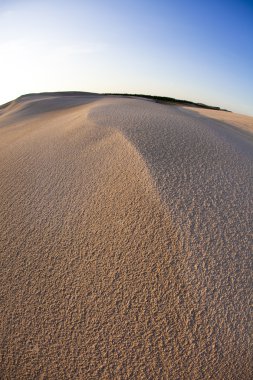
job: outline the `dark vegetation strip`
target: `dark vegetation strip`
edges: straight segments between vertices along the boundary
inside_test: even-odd
[[[136,94],[132,94],[122,93],[124,94],[118,93],[106,93],[102,95],[111,95],[129,97],[139,97],[144,98],[155,101],[161,103],[171,103],[183,105],[191,106],[209,109],[216,110],[220,110],[228,112],[232,112],[225,109],[221,109],[220,107],[214,106],[210,106],[202,103],[198,103],[190,101],[177,99],[176,98],[157,96],[150,95]]]

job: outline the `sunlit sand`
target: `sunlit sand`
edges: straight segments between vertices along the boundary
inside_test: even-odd
[[[241,128],[244,131],[252,134],[253,132],[253,117],[230,112],[223,111],[219,111],[207,109],[191,107],[183,107],[189,110],[191,110],[200,114],[204,116],[218,120],[228,124],[231,126],[237,127],[240,131]]]
[[[80,96],[51,96],[31,95],[0,109],[0,212],[1,274],[1,373],[4,379],[170,379],[174,380],[233,379],[249,379],[252,373],[250,347],[250,239],[252,175],[252,118],[217,111],[197,110],[201,115],[182,107],[163,105],[144,100],[87,94]],[[209,117],[226,121],[226,125]]]

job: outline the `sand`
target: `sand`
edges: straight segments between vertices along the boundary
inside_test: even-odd
[[[248,132],[248,135],[253,133],[253,117],[236,113],[223,111],[220,111],[208,109],[193,107],[184,107],[185,109],[190,110],[204,116],[218,120],[223,122],[229,124],[230,127],[233,126],[245,132]]]
[[[0,112],[0,168],[1,318],[1,375],[3,379],[227,379],[250,379],[252,374],[250,346],[250,315],[251,281],[250,262],[251,242],[250,237],[253,142],[233,129],[179,107],[166,106],[143,100],[118,98],[88,94],[84,96],[32,96],[11,104]]]

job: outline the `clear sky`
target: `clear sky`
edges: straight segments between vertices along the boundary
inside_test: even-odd
[[[25,93],[46,91],[75,90],[98,92],[118,92],[141,93],[174,97],[216,105],[238,112],[253,115],[253,0],[211,0],[61,0],[0,0],[0,104]]]

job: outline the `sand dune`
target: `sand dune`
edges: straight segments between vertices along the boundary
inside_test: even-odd
[[[216,379],[250,379],[252,372],[250,349],[250,236],[253,145],[247,134],[239,134],[232,128],[180,108],[162,105],[143,100],[106,97],[96,95],[58,96],[33,96],[11,103],[0,111],[0,171],[1,315],[1,373],[3,379]]]

